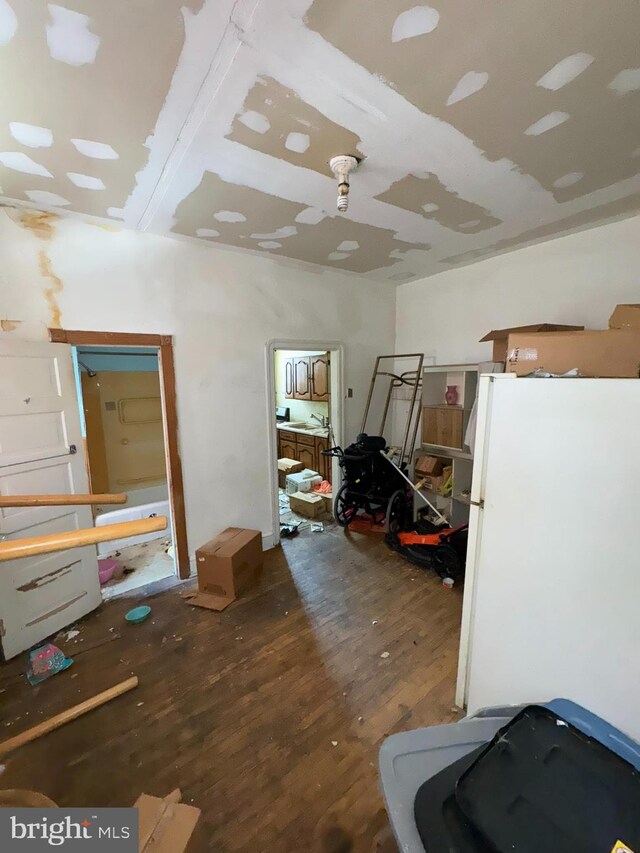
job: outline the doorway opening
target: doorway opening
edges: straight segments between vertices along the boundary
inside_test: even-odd
[[[125,492],[128,500],[123,508],[95,507],[95,526],[153,516],[166,516],[169,522],[167,531],[105,543],[98,548],[98,560],[114,560],[116,564],[103,563],[103,597],[108,598],[176,574],[181,578],[190,577],[182,473],[179,453],[172,337],[148,334],[95,332],[50,329],[50,340],[71,345],[74,361],[89,485],[92,493]],[[113,577],[107,577],[113,567]]]
[[[163,426],[158,353],[157,348],[106,346],[72,346],[88,480],[92,494],[125,492],[128,500],[123,508],[94,506],[95,527],[156,516],[170,517],[165,442]],[[168,530],[98,544],[97,549],[103,600],[176,574],[175,551],[169,526]]]
[[[333,458],[322,453],[337,445],[342,435],[341,378],[341,345],[274,342],[268,347],[268,368],[272,462],[272,491],[274,502],[274,544],[278,543],[281,533],[286,536],[291,530],[320,529],[333,522],[333,488],[339,474]]]

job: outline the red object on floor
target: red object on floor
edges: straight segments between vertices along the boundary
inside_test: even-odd
[[[348,527],[349,531],[367,534],[373,533],[378,534],[385,534],[386,532],[384,520],[377,524],[373,522],[372,517],[366,514],[356,516],[351,522],[350,520]]]

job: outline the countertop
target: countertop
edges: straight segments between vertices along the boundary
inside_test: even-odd
[[[317,428],[307,429],[292,426],[287,422],[280,422],[276,424],[277,430],[283,430],[294,433],[323,438],[329,438],[329,432],[328,428],[323,428],[319,426]]]

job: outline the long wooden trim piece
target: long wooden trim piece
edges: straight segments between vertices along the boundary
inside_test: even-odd
[[[69,506],[109,504],[123,504],[127,502],[128,497],[126,493],[103,494],[70,494],[24,495],[0,496],[0,508],[11,507]]]
[[[15,736],[0,743],[0,756],[3,756],[19,747],[36,739],[50,732],[138,686],[138,676],[132,676],[124,681],[58,714]]]
[[[169,494],[174,535],[175,555],[179,578],[184,579],[190,576],[183,477],[178,438],[178,425],[175,375],[172,343],[170,337],[164,339],[159,349],[159,361],[166,445]]]
[[[166,336],[154,334],[120,333],[72,330],[49,328],[49,338],[51,342],[78,345],[145,346],[152,346],[159,347]]]
[[[61,551],[112,540],[164,530],[167,526],[167,519],[163,516],[117,523],[100,527],[68,531],[40,536],[0,542],[0,562],[43,554]]]

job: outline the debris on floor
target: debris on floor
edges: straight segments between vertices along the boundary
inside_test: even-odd
[[[39,684],[58,672],[62,672],[73,664],[73,659],[67,657],[61,649],[51,643],[48,643],[31,651],[29,655],[29,662],[26,674],[29,683],[33,686]]]
[[[185,850],[201,814],[200,809],[183,803],[181,789],[176,789],[164,798],[141,794],[133,806],[138,809],[139,821],[139,853],[152,853],[152,851],[171,851],[171,853],[181,853]]]

